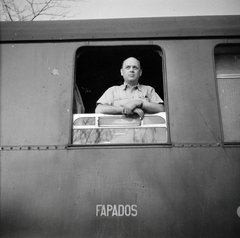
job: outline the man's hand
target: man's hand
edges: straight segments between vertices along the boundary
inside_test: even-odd
[[[135,108],[133,112],[135,113],[133,114],[136,114],[140,117],[141,121],[144,117],[144,111],[143,110],[139,108]]]
[[[143,102],[140,100],[133,100],[129,102],[124,105],[124,111],[123,109],[124,114],[128,115],[132,115],[134,114],[134,110],[137,108],[141,108]]]

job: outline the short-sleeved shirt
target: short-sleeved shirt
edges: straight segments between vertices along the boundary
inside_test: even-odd
[[[125,83],[119,86],[113,86],[106,90],[105,92],[100,98],[97,102],[97,104],[106,104],[116,106],[123,106],[128,102],[132,100],[139,100],[157,103],[163,103],[163,101],[155,91],[154,87],[139,84],[132,88],[131,88],[126,84]]]

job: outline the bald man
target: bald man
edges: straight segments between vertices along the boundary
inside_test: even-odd
[[[100,98],[97,102],[97,106],[95,110],[96,113],[111,114],[116,114],[114,115],[122,114],[128,117],[137,114],[141,119],[144,117],[144,113],[152,114],[164,111],[163,101],[155,91],[154,87],[139,84],[139,79],[142,74],[141,66],[139,60],[133,57],[130,57],[123,61],[122,68],[119,70],[124,80],[123,84],[119,86],[113,86],[106,90],[104,94]]]

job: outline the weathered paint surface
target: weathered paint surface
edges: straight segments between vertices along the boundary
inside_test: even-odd
[[[70,127],[72,93],[74,73],[74,60],[76,45],[74,48],[69,44],[42,43],[44,44],[13,44],[1,45],[1,117],[2,121],[1,128],[1,145],[38,145],[67,144]]]
[[[239,149],[224,149],[220,147],[211,148],[168,148],[106,149],[57,150],[41,151],[6,151],[2,153],[1,164],[1,209],[2,237],[182,237],[240,237],[240,217],[236,214],[239,206],[240,188],[239,184],[240,178],[240,154]],[[137,205],[137,216],[96,216],[96,208],[97,204],[110,205]]]
[[[39,44],[9,44],[1,46],[1,114],[2,119],[1,130],[1,145],[65,145],[69,143],[70,139],[72,116],[71,117],[72,94],[74,78],[74,58],[77,49],[83,45],[82,43],[43,43]],[[221,133],[214,72],[213,49],[222,40],[200,40],[196,41],[186,40],[178,41],[153,41],[152,43],[160,46],[165,53],[166,76],[168,100],[169,119],[172,142],[181,143],[219,143],[221,139]],[[143,44],[150,43],[147,41],[137,41]],[[101,42],[94,45],[111,44]],[[124,43],[134,44],[133,40]]]
[[[3,41],[20,41],[29,40],[33,41],[44,40],[77,40],[82,39],[86,40],[107,39],[145,38],[166,37],[196,37],[234,36],[239,35],[240,27],[240,15],[229,15],[227,16],[201,16],[175,17],[141,18],[119,19],[84,20],[66,21],[48,21],[47,24],[43,21],[29,22],[1,22],[0,25],[2,34],[0,38]]]

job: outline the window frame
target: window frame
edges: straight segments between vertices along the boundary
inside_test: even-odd
[[[124,145],[124,146],[128,145],[133,146],[151,146],[162,145],[167,146],[171,145],[170,133],[169,129],[168,110],[166,83],[166,59],[165,54],[163,48],[158,45],[153,45],[135,44],[131,45],[125,44],[123,45],[109,45],[105,46],[101,45],[93,46],[83,46],[78,48],[76,52],[75,63],[75,72],[74,85],[76,84],[77,78],[76,73],[77,75],[77,57],[79,57],[79,50],[84,48],[84,50],[86,50],[96,48],[109,48],[117,47],[125,49],[126,48],[135,48],[135,50],[139,48],[140,49],[144,48],[149,47],[149,51],[154,51],[158,53],[158,57],[162,58],[161,59],[161,71],[160,69],[161,78],[159,82],[160,85],[162,85],[162,92],[163,96],[160,95],[164,102],[164,105],[165,111],[164,111],[166,119],[166,142],[156,143],[110,143],[107,145],[115,145],[119,146]],[[71,130],[71,137],[70,146],[77,147],[86,146],[90,146],[87,144],[73,144],[73,121],[72,119]],[[96,144],[91,144],[91,146],[104,146],[105,144],[101,144],[94,143]],[[120,76],[120,66],[118,70]],[[72,112],[72,118],[74,118],[74,114]],[[153,85],[149,84],[147,85],[149,85]],[[144,66],[143,69],[144,71]]]
[[[217,69],[216,54],[229,54],[233,53],[240,54],[240,44],[238,43],[221,44],[223,43],[215,45],[213,51],[214,69],[216,86],[219,111],[220,123],[221,127],[222,141],[223,145],[229,146],[234,145],[240,145],[240,139],[239,137],[239,141],[234,141],[226,140],[226,133],[224,129],[223,112],[221,104],[220,93],[219,79],[232,79],[239,78],[240,81],[240,73],[238,74],[228,74],[230,73],[224,74],[219,74],[217,73]],[[235,46],[238,50],[236,53],[234,50]],[[232,49],[229,48],[232,47]]]

